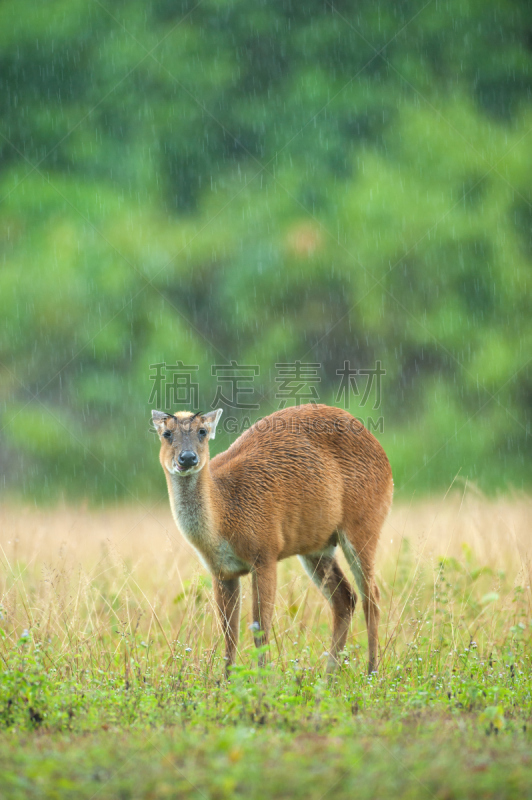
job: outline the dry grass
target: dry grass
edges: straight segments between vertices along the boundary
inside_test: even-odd
[[[168,652],[183,646],[191,647],[193,657],[221,651],[220,635],[207,575],[174,525],[165,498],[152,506],[125,507],[96,511],[71,507],[42,509],[2,507],[0,600],[3,610],[2,626],[8,641],[15,641],[25,629],[31,629],[34,639],[52,640],[60,653],[95,649],[109,654],[130,636]],[[490,501],[471,492],[406,507],[396,504],[383,531],[378,554],[378,578],[382,595],[381,644],[385,659],[421,636],[428,619],[443,618],[456,647],[473,639],[488,642],[494,637],[498,619],[509,623],[516,614],[515,587],[521,587],[521,614],[530,607],[531,499],[523,496]],[[282,661],[298,652],[315,662],[328,647],[330,618],[327,604],[305,576],[295,558],[281,564],[272,654]],[[246,662],[253,647],[250,632],[250,583],[245,578],[240,659]],[[354,657],[367,646],[362,611],[357,609],[349,642]],[[442,579],[450,568],[454,576],[447,586]],[[448,559],[442,571],[441,557]]]

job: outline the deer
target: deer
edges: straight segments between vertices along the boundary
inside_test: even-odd
[[[254,644],[260,648],[259,665],[264,665],[274,609],[278,561],[295,555],[332,607],[332,642],[325,671],[330,676],[338,669],[358,597],[343,572],[335,554],[339,545],[360,591],[368,636],[368,673],[377,671],[380,592],[375,580],[375,555],[381,529],[391,506],[393,490],[392,469],[381,445],[362,423],[346,411],[317,403],[281,409],[255,422],[223,452],[210,459],[209,442],[214,439],[222,408],[204,413],[152,411],[152,423],[160,439],[160,462],[166,478],[172,515],[179,531],[195,550],[212,577],[215,600],[225,640],[225,671],[228,678],[236,659],[239,630],[241,599],[240,578],[251,573]]]

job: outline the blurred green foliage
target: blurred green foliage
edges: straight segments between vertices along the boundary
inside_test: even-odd
[[[81,496],[108,499],[163,490],[155,443],[148,434],[150,365],[161,362],[199,365],[200,406],[210,406],[217,386],[210,367],[235,360],[262,368],[255,386],[262,416],[276,409],[276,362],[320,362],[320,400],[335,404],[342,362],[368,369],[379,359],[385,369],[382,408],[360,407],[360,397],[352,397],[351,412],[385,420],[380,438],[390,455],[399,494],[447,488],[457,475],[486,489],[529,486],[532,480],[530,429],[532,398],[530,287],[532,275],[532,7],[525,0],[357,3],[278,0],[249,4],[239,0],[169,1],[6,0],[0,6],[0,386],[3,489],[39,499]],[[224,449],[233,436],[223,432],[215,444]]]

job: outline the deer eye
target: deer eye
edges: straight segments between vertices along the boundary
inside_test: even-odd
[[[204,437],[207,435],[207,430],[204,428],[200,428],[198,431],[198,435],[203,438]]]
[[[162,433],[163,437],[167,439],[171,439],[172,435],[171,431],[167,429]]]

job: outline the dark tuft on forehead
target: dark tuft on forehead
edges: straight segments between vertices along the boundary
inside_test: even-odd
[[[193,422],[196,418],[201,416],[202,412],[197,412],[193,414],[185,412],[178,412],[177,416],[173,416],[179,426],[184,430],[190,430]]]

